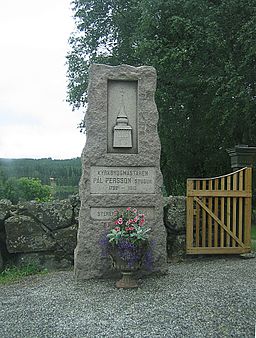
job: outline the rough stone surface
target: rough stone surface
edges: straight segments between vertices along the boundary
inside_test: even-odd
[[[186,252],[186,196],[170,196],[165,198],[164,205],[164,221],[167,232],[167,251],[169,259],[185,256]]]
[[[73,255],[75,247],[76,247],[77,229],[77,224],[75,224],[63,229],[60,229],[54,233],[55,240],[56,240],[59,246],[58,248],[57,246],[57,250],[64,249],[64,251],[70,254],[71,255]]]
[[[186,197],[184,196],[170,196],[166,198],[165,199],[165,205],[164,210],[165,220],[165,224],[167,228],[174,231],[178,233],[185,233],[186,229]]]
[[[4,201],[0,201],[0,212],[3,216],[0,222],[2,226],[0,230],[0,251],[1,255],[6,263],[10,260],[18,265],[24,262],[30,262],[34,259],[41,266],[56,268],[73,265],[73,255],[76,243],[79,207],[80,202],[78,196],[73,196],[67,200],[55,201],[46,203],[26,202],[13,205]],[[66,261],[70,262],[67,265]]]
[[[18,213],[20,214],[24,213],[27,215],[33,215],[33,218],[50,228],[52,230],[63,228],[70,226],[73,222],[74,215],[72,206],[71,201],[67,199],[68,200],[58,200],[50,202],[39,203],[35,202],[26,202],[18,204]]]
[[[5,220],[10,216],[13,207],[11,201],[10,201],[6,199],[2,199],[1,201],[0,199],[0,272],[4,267],[4,262],[8,257],[9,256],[6,245],[6,241],[5,224],[4,226]]]
[[[45,203],[27,202],[18,205],[16,211],[12,212],[12,216],[11,216],[5,220],[6,240],[8,250],[10,253],[47,251],[52,250],[64,250],[71,254],[72,254],[76,244],[77,222],[77,217],[78,211],[74,212],[74,208],[70,200],[63,200],[61,201],[57,201]]]
[[[78,196],[73,196],[67,201],[55,201],[51,207],[50,203],[40,203],[28,202],[17,205],[12,205],[10,201],[4,200],[0,200],[0,213],[2,217],[0,221],[0,252],[2,265],[12,259],[16,260],[17,265],[35,259],[41,266],[55,267],[64,266],[61,262],[63,254],[71,265],[73,261],[73,254],[76,244],[78,217],[80,202]],[[167,249],[169,259],[183,257],[185,254],[185,197],[170,196],[164,199],[165,211],[165,224],[167,231]],[[45,213],[49,210],[53,210],[57,204],[57,211],[51,213],[54,215],[60,213],[60,206],[66,206],[70,210],[62,214],[61,218],[67,215],[68,219],[62,221],[62,224],[68,224],[66,228],[52,229],[52,224],[56,223],[56,215],[52,222],[49,216],[45,225],[40,221],[38,215]],[[91,208],[91,212],[90,217],[100,224],[107,222],[112,217],[113,207],[103,207],[99,207]],[[155,207],[142,207],[138,206],[141,211],[146,214],[146,220],[154,220]],[[106,271],[110,266],[105,259]],[[70,218],[71,212],[74,215]],[[46,217],[40,218],[46,220]],[[43,213],[39,211],[43,209]],[[7,229],[7,237],[5,229]],[[75,222],[72,224],[68,222]]]
[[[0,199],[0,224],[9,216],[11,208],[12,208],[12,204],[11,201],[10,201],[6,199],[2,199],[1,201]]]
[[[75,273],[77,280],[81,280],[96,277],[102,277],[107,263],[101,258],[99,242],[104,230],[104,222],[90,219],[90,207],[99,207],[128,206],[155,207],[155,218],[147,222],[151,230],[151,237],[155,240],[154,253],[154,272],[165,272],[167,268],[166,261],[166,233],[163,223],[163,210],[161,190],[162,184],[162,175],[160,171],[160,143],[157,131],[158,114],[154,99],[156,83],[156,73],[154,67],[133,67],[124,65],[115,67],[100,65],[92,65],[90,69],[88,93],[88,106],[86,116],[87,135],[86,144],[82,154],[82,175],[80,183],[80,193],[81,203],[78,234],[78,242],[75,252]],[[138,81],[137,104],[138,153],[126,153],[122,151],[118,153],[107,153],[108,135],[107,125],[108,111],[108,103],[107,99],[108,89],[108,80],[131,81]],[[90,177],[90,170],[91,166],[114,167],[112,166],[128,168],[137,167],[154,167],[156,171],[155,182],[155,193],[143,194],[139,193],[125,194],[120,193],[112,194],[91,194]]]
[[[44,228],[42,228],[41,224],[36,222],[32,217],[23,215],[16,215],[7,219],[5,223],[7,248],[10,253],[44,251],[54,249],[55,245],[55,241]]]
[[[184,234],[177,234],[176,236],[170,239],[170,243],[168,240],[169,251],[168,249],[168,259],[170,260],[175,259],[184,258],[186,254],[186,235]],[[168,239],[169,241],[169,238]]]
[[[25,253],[27,254],[21,253],[15,255],[14,263],[18,266],[25,266],[29,264],[35,264],[38,268],[43,269],[47,269],[48,271],[52,271],[71,268],[73,265],[73,260],[71,260],[69,256],[64,253],[58,255],[56,252],[34,252],[32,253]]]
[[[226,149],[229,154],[231,162],[231,168],[235,171],[241,168],[248,166],[256,167],[256,147],[251,147],[247,145],[241,144],[240,145],[236,145],[234,148]]]
[[[25,209],[18,206],[11,205],[11,201],[7,203],[0,201],[0,205],[8,206],[5,213],[5,220],[1,222],[2,226],[0,233],[0,271],[4,266],[4,262],[8,263],[10,259],[14,260],[16,264],[23,264],[27,262],[33,262],[33,258],[40,266],[50,269],[71,266],[73,262],[73,253],[76,245],[77,227],[77,217],[79,209],[79,201],[77,197],[70,199],[73,210],[75,207],[75,223],[65,228],[61,228],[53,231],[46,228],[41,228],[42,224],[36,222],[32,217],[25,214]],[[185,197],[179,196],[171,196],[164,199],[164,204],[165,218],[164,222],[167,230],[167,245],[168,261],[174,261],[185,258],[186,253],[185,220]],[[89,216],[100,224],[107,221],[109,215],[112,216],[113,208],[98,207],[93,214]],[[155,211],[146,207],[143,211],[148,216],[147,219],[152,219]],[[239,256],[242,258],[255,258],[255,254],[245,254]],[[106,271],[110,266],[105,259]],[[5,222],[8,229],[6,239],[5,226]],[[47,241],[42,241],[45,235]],[[9,251],[7,251],[6,242],[7,242]]]

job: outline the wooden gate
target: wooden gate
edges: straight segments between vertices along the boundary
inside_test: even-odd
[[[187,179],[187,220],[186,243],[186,250],[187,254],[234,254],[251,252],[251,211],[252,189],[252,168],[244,168],[230,174],[214,178],[200,179]]]

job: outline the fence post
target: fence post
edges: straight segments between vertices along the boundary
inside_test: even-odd
[[[244,242],[246,247],[251,247],[251,224],[252,204],[252,198],[250,197],[246,197],[245,200],[245,224],[244,235],[245,237]],[[251,197],[252,195],[252,169],[253,168],[250,167],[246,168],[245,177],[245,188],[246,192],[250,194]]]
[[[188,254],[189,252],[189,250],[193,248],[193,220],[194,216],[193,201],[193,196],[190,196],[191,193],[193,189],[193,180],[188,179],[187,182],[187,216],[186,221],[187,225],[186,230],[186,250]]]

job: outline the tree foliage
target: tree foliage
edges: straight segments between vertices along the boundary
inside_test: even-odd
[[[17,180],[22,178],[38,179],[44,186],[48,186],[50,184],[55,185],[52,188],[52,194],[54,198],[62,199],[78,192],[78,185],[81,175],[81,162],[80,158],[76,158],[67,160],[53,160],[49,158],[44,159],[0,159],[0,198],[8,198],[16,201],[23,198],[21,190],[18,189]],[[53,177],[54,181],[50,181]]]
[[[51,186],[43,185],[39,179],[23,177],[18,179],[12,178],[8,179],[5,183],[3,187],[3,198],[7,198],[15,204],[21,201],[29,201],[34,200],[40,202],[45,202],[51,200]]]
[[[50,184],[50,178],[54,178],[57,185],[61,185],[72,186],[78,185],[79,180],[81,176],[81,162],[80,158],[69,159],[65,160],[53,160],[50,158],[46,158],[42,159],[0,159],[0,179],[5,180],[11,177],[19,178],[22,177],[26,177],[37,178],[41,180],[43,184]]]
[[[77,28],[70,38],[71,51],[67,57],[69,85],[68,89],[69,101],[76,108],[85,104],[89,64],[95,62],[115,65],[125,63],[137,66],[144,64],[153,66],[157,69],[158,81],[156,100],[159,112],[159,130],[162,147],[161,164],[167,193],[174,194],[184,192],[186,178],[191,177],[219,175],[230,170],[226,149],[240,143],[252,145],[256,143],[256,94],[255,90],[256,78],[256,49],[255,45],[256,27],[256,0],[123,0],[73,0],[74,16]]]

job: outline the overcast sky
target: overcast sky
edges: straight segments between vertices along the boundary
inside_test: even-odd
[[[70,0],[0,0],[0,44],[1,48],[0,55],[0,158],[34,158],[51,157],[55,159],[70,158],[80,156],[85,142],[85,135],[79,133],[77,126],[83,116],[82,112],[72,112],[71,106],[65,102],[67,85],[65,59],[68,49],[68,38],[74,27],[70,5]]]

